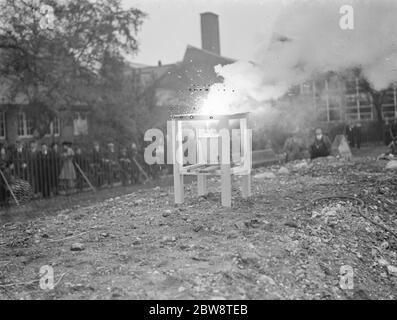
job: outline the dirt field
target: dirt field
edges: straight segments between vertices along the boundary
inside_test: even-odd
[[[186,184],[186,202],[177,208],[173,203],[172,187],[165,183],[161,186],[150,186],[146,189],[131,188],[124,196],[115,191],[107,197],[98,195],[88,201],[68,199],[50,200],[53,206],[35,205],[36,213],[20,214],[15,211],[3,213],[0,229],[0,299],[397,299],[397,171],[384,170],[385,163],[366,157],[360,157],[350,163],[334,159],[325,159],[309,164],[298,162],[286,165],[287,170],[279,170],[279,165],[253,171],[253,196],[248,200],[241,200],[238,188],[238,180],[234,180],[233,205],[231,209],[221,208],[217,179],[210,179],[210,194],[206,197],[196,198],[196,184]],[[45,265],[53,266],[55,289],[44,290],[39,287],[39,269]],[[343,265],[353,271],[349,288],[341,287],[341,269]],[[335,195],[354,197],[363,200],[366,208],[360,208],[361,200],[321,198]],[[46,208],[42,215],[39,208]]]

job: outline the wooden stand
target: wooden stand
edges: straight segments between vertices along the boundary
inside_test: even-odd
[[[252,157],[251,153],[252,149],[252,139],[251,132],[248,128],[247,123],[248,113],[239,113],[241,114],[208,116],[204,115],[182,115],[174,116],[172,120],[171,130],[172,150],[174,173],[174,186],[175,204],[182,204],[184,201],[184,190],[183,175],[197,175],[197,184],[198,196],[203,196],[207,194],[207,175],[219,175],[221,179],[221,198],[222,206],[231,207],[232,175],[238,175],[242,176],[241,183],[241,190],[243,198],[248,198],[251,194],[251,177]],[[189,164],[184,166],[183,159],[184,150],[182,144],[183,139],[182,126],[183,122],[189,122],[189,128],[195,127],[196,145],[195,145],[197,158],[195,164]],[[231,152],[230,143],[232,134],[230,131],[229,120],[235,120],[239,120],[239,128],[240,138],[237,155],[235,150],[231,161]],[[208,123],[216,124],[216,134],[200,135]],[[218,157],[214,160],[214,154],[217,148],[218,152]]]

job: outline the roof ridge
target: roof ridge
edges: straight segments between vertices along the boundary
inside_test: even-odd
[[[217,57],[233,61],[234,62],[235,62],[238,60],[231,58],[216,54],[216,53],[209,51],[205,49],[199,48],[195,46],[188,44],[186,49],[185,54],[186,54],[187,49],[192,48],[203,52]]]

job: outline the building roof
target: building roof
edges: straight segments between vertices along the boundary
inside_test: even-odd
[[[167,71],[155,82],[153,86],[155,91],[156,102],[156,106],[161,107],[170,107],[187,106],[192,107],[196,105],[200,99],[202,99],[207,95],[209,87],[215,83],[221,82],[222,78],[215,73],[214,67],[217,65],[227,65],[236,61],[190,45],[188,44],[182,61],[176,64]],[[188,112],[195,112],[194,107]],[[189,110],[179,110],[184,112]]]

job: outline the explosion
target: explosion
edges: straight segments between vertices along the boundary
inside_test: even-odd
[[[280,97],[285,94],[290,87],[311,79],[317,74],[324,73],[330,71],[338,72],[354,68],[359,68],[375,90],[385,89],[397,80],[397,2],[388,0],[374,1],[318,1],[307,1],[291,2],[284,4],[273,27],[273,36],[259,49],[254,62],[244,62],[240,61],[229,65],[215,67],[216,73],[224,78],[224,82],[211,87],[209,94],[201,109],[203,113],[222,113],[231,112],[262,111],[269,106],[268,101]],[[344,5],[351,5],[354,11],[354,30],[345,30],[340,27],[339,22],[341,15],[338,10]]]

